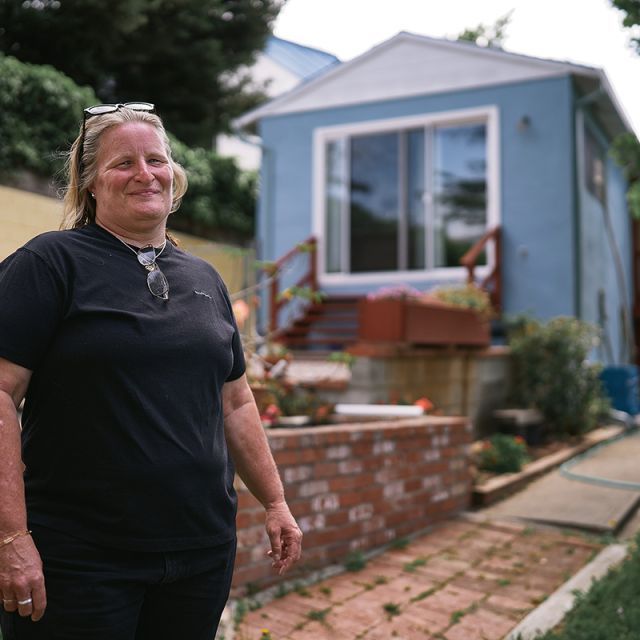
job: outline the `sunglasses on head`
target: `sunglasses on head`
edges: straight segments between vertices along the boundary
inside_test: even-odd
[[[125,102],[127,103],[104,104],[94,105],[84,109],[80,148],[80,173],[82,173],[82,159],[85,136],[86,128],[86,121],[92,117],[116,112],[124,108],[135,111],[144,112],[152,114],[155,113],[155,105],[147,102]]]
[[[103,104],[95,105],[84,109],[84,121],[93,116],[116,112],[123,108],[151,113],[155,113],[155,105],[147,102],[126,102],[128,103]]]

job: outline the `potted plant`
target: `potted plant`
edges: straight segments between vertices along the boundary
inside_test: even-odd
[[[269,379],[266,385],[270,394],[271,404],[267,407],[263,417],[263,424],[269,423],[265,426],[302,426],[312,424],[322,424],[328,422],[332,414],[334,408],[332,404],[322,401],[313,390],[297,385],[292,384],[283,379]]]

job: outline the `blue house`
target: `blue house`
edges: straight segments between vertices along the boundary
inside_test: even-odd
[[[633,226],[626,206],[624,177],[607,152],[615,135],[632,130],[602,70],[565,62],[545,60],[462,42],[436,39],[403,32],[354,59],[337,66],[246,114],[236,122],[238,128],[258,133],[262,141],[261,191],[257,232],[258,249],[264,260],[276,260],[310,237],[318,244],[314,263],[308,274],[302,266],[285,270],[280,287],[310,283],[327,293],[330,301],[362,296],[378,288],[403,284],[424,290],[443,284],[464,283],[469,273],[459,261],[472,247],[477,249],[473,277],[491,289],[504,314],[528,313],[543,319],[561,315],[575,316],[601,326],[604,338],[598,357],[607,364],[632,361],[635,293]],[[292,320],[278,306],[271,314],[273,325]]]

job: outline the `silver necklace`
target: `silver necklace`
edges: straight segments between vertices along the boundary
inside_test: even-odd
[[[132,247],[127,243],[120,238],[118,236],[114,235],[119,241],[136,255],[138,255],[138,251]],[[155,258],[157,259],[162,253],[165,249],[167,244],[167,240],[165,237],[162,247],[159,251],[155,253]],[[155,247],[154,250],[155,252]]]
[[[152,244],[137,250],[133,248],[117,236],[114,236],[135,254],[138,261],[147,271],[147,285],[151,293],[156,297],[165,300],[169,300],[169,285],[166,278],[156,263],[157,259],[162,253],[166,247],[167,243],[166,237],[161,249],[157,253]],[[145,250],[153,249],[153,259],[149,254]]]

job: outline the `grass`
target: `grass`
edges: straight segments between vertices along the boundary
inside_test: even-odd
[[[638,597],[638,586],[640,582],[640,533],[635,541],[631,555],[620,565],[614,568],[606,575],[594,583],[586,593],[577,592],[574,606],[558,628],[538,637],[537,640],[633,640],[637,638],[640,627],[640,601]]]

